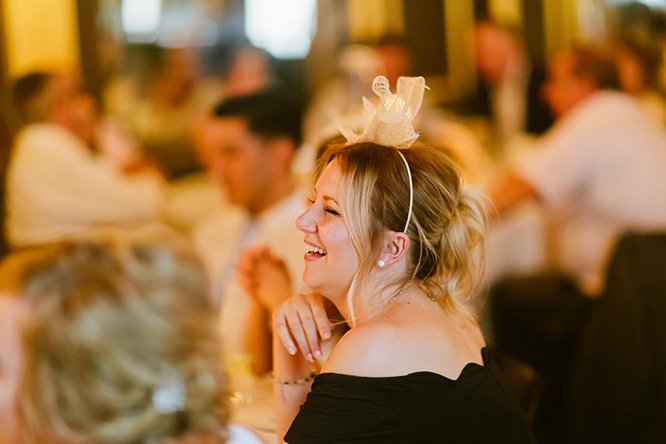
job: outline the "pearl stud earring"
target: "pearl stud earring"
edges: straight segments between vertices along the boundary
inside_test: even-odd
[[[381,268],[383,268],[386,264],[384,260],[380,260],[377,262],[377,266]]]

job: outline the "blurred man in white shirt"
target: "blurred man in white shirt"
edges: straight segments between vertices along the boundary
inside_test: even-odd
[[[215,140],[210,140],[213,169],[231,205],[199,223],[194,230],[194,242],[209,271],[213,295],[220,304],[220,323],[225,353],[232,359],[240,354],[253,355],[252,345],[248,344],[247,329],[250,317],[258,310],[268,310],[243,291],[236,278],[236,267],[241,253],[248,248],[259,245],[267,245],[273,253],[286,264],[294,290],[298,289],[303,268],[303,237],[294,224],[296,217],[304,211],[306,203],[306,191],[298,189],[290,168],[301,141],[301,107],[293,98],[274,89],[261,92],[227,99],[215,108],[213,123],[217,129],[209,133]],[[267,370],[265,356],[253,356],[255,369],[258,373]]]
[[[103,227],[136,228],[157,222],[161,203],[163,182],[159,173],[147,164],[139,154],[127,158],[125,165],[118,165],[96,154],[93,149],[100,128],[94,99],[84,91],[74,76],[59,73],[35,72],[16,79],[13,90],[14,102],[23,126],[17,135],[8,166],[7,179],[7,237],[11,248],[41,243]]]
[[[536,366],[548,380],[541,407],[550,409],[544,417],[537,414],[537,427],[541,426],[541,420],[554,421],[566,390],[566,380],[580,334],[594,305],[592,301],[603,289],[606,266],[621,235],[629,231],[666,230],[666,133],[648,117],[638,102],[630,96],[610,89],[618,86],[613,58],[607,53],[585,47],[572,47],[555,55],[551,62],[544,92],[558,121],[538,142],[533,151],[518,160],[511,173],[495,193],[494,201],[500,216],[526,201],[536,201],[545,209],[550,220],[550,269],[544,274],[522,277],[510,277],[496,284],[491,293],[491,303],[497,345]]]

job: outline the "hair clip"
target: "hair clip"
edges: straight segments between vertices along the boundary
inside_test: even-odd
[[[153,389],[152,398],[152,405],[157,411],[163,414],[168,414],[185,410],[185,399],[186,395],[184,386],[180,377],[174,374],[173,374],[168,377],[162,379],[158,385]]]
[[[378,105],[373,105],[367,98],[363,97],[363,104],[367,117],[364,128],[346,128],[339,124],[340,131],[349,143],[366,142],[372,142],[397,148],[408,148],[419,136],[413,127],[413,121],[422,104],[424,91],[427,87],[423,77],[399,77],[395,95],[391,92],[388,79],[383,76],[378,76],[373,80],[372,89],[379,99]]]

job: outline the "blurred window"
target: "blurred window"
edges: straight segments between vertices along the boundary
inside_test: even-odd
[[[247,38],[255,45],[264,49],[279,59],[303,59],[309,51],[311,42],[316,28],[316,0],[245,0],[245,25]]]
[[[140,43],[153,42],[156,38],[160,23],[161,7],[161,0],[122,0],[121,13],[122,26],[129,42]]]

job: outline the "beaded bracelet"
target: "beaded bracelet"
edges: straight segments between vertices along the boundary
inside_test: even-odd
[[[272,378],[275,383],[282,385],[304,385],[314,380],[318,373],[318,372],[312,370],[308,375],[302,378],[287,381],[279,379],[272,375]]]

